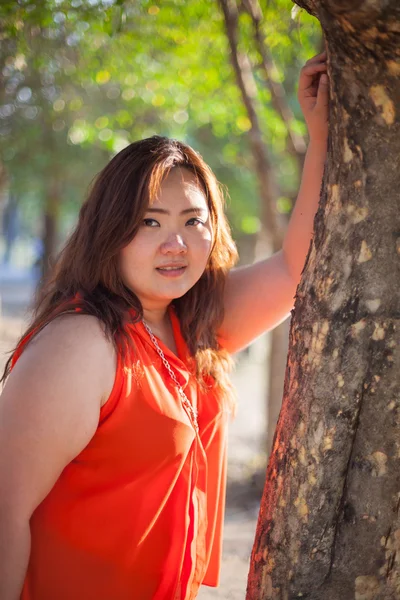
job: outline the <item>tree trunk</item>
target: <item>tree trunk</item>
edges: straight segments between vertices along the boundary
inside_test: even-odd
[[[299,597],[311,600],[400,600],[400,260],[400,7],[397,0],[298,0],[301,4],[320,19],[327,42],[331,92],[329,153],[320,206],[315,223],[315,235],[297,295],[292,322],[283,403],[269,463],[249,574],[247,600],[291,600]]]
[[[43,216],[44,223],[43,232],[43,244],[42,273],[44,280],[53,266],[57,251],[58,216],[60,211],[61,197],[60,182],[56,174],[53,177],[49,176],[48,186],[45,201]]]
[[[274,435],[282,403],[284,380],[288,348],[289,326],[289,319],[287,319],[271,332],[271,337],[270,350],[268,358],[269,370],[268,397],[267,424],[267,433],[266,448],[267,456],[271,453]]]

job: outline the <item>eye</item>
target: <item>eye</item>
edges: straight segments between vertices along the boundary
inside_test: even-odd
[[[143,225],[146,227],[158,227],[160,226],[159,222],[154,219],[150,218],[147,218],[143,220]]]
[[[204,225],[204,222],[198,218],[196,217],[189,219],[186,224],[196,226],[200,224]]]

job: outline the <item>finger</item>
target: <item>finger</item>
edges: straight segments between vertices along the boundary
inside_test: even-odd
[[[326,73],[327,69],[326,64],[320,64],[318,65],[310,65],[303,67],[300,75],[299,84],[299,92],[300,92],[313,87],[317,88],[319,82],[315,79],[321,74]]]
[[[318,90],[317,95],[316,106],[317,110],[320,109],[326,110],[329,102],[329,79],[327,74],[322,74],[319,80]]]
[[[326,50],[319,54],[314,56],[307,61],[306,60],[306,65],[320,62],[327,59],[327,54]]]
[[[324,50],[319,53],[315,55],[309,59],[307,60],[313,60],[317,59],[322,56],[327,54],[327,52],[326,47]]]
[[[317,63],[307,64],[302,68],[301,73],[308,73],[306,74],[313,72],[320,72],[324,70],[327,70],[327,63],[325,62]]]
[[[303,68],[306,66],[321,64],[327,64],[327,58],[326,56],[322,56],[320,59],[316,60],[312,60],[308,61],[305,63]]]

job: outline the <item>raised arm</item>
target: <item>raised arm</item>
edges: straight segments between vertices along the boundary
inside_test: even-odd
[[[30,548],[30,536],[29,521],[34,510],[50,491],[64,468],[88,443],[96,430],[102,400],[112,386],[114,362],[110,343],[106,340],[95,317],[83,316],[62,316],[45,328],[28,346],[10,374],[0,399],[0,600],[19,600],[29,560]]]
[[[296,290],[308,251],[313,232],[313,222],[318,206],[327,148],[328,122],[328,82],[326,73],[325,52],[307,62],[301,73],[299,84],[299,100],[308,126],[310,141],[305,159],[302,179],[297,199],[284,240],[282,250],[267,259],[249,266],[233,269],[229,274],[224,297],[225,317],[219,334],[224,345],[230,352],[236,352],[247,345],[262,333],[273,328],[286,318],[292,308]]]

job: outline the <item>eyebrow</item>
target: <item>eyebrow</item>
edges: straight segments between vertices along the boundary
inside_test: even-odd
[[[191,214],[203,214],[207,212],[206,209],[199,207],[191,207],[193,208],[186,209],[180,212],[180,215]],[[154,208],[151,207],[147,208],[146,213],[154,213],[170,215],[170,211],[160,208]]]

